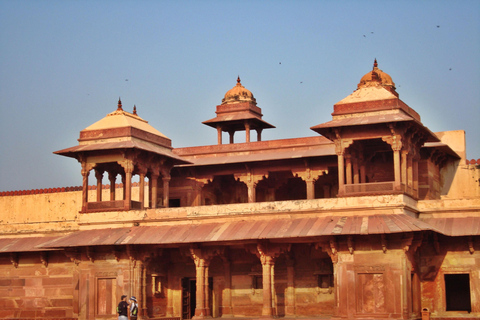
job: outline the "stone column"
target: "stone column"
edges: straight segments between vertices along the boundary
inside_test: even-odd
[[[314,199],[315,197],[315,179],[311,178],[305,180],[306,183],[307,199]]]
[[[121,173],[122,189],[122,200],[125,200],[126,198],[126,187],[125,189],[126,181],[126,177],[125,173]]]
[[[139,184],[139,195],[140,209],[143,210],[145,206],[145,173],[141,172],[143,173],[140,173]]]
[[[413,159],[413,196],[416,198],[418,198],[419,194],[419,189],[418,164],[419,159],[416,155]]]
[[[134,281],[135,285],[132,291],[136,297],[139,303],[138,308],[138,315],[141,320],[146,313],[146,291],[145,293],[146,287],[145,279],[146,275],[146,269],[144,264],[142,260],[138,259],[139,260],[135,260],[135,268],[136,272],[134,273],[136,277]]]
[[[87,212],[88,204],[87,206],[88,200],[88,178],[90,171],[94,166],[94,164],[89,164],[85,162],[82,162],[82,168],[81,173],[83,178],[82,197],[82,212]]]
[[[163,201],[164,207],[169,207],[169,183],[171,179],[170,175],[165,175],[162,177],[163,185]]]
[[[231,264],[227,257],[223,257],[224,271],[224,280],[225,286],[222,298],[223,305],[222,306],[222,317],[226,318],[230,318],[234,317],[232,308],[231,293]]]
[[[246,184],[248,189],[248,203],[252,203],[256,202],[256,188],[258,181],[262,178],[259,176],[253,175],[253,174],[249,172],[245,175],[235,175],[235,178],[242,182]]]
[[[290,251],[290,245],[283,245],[279,244],[273,245],[267,242],[262,242],[257,244],[257,251],[255,252],[257,256],[260,260],[262,265],[263,298],[262,317],[269,318],[273,318],[274,316],[275,305],[274,304],[274,265],[275,259],[283,252]]]
[[[307,199],[314,199],[315,197],[315,182],[319,176],[323,175],[326,171],[322,170],[311,170],[308,166],[305,171],[301,172],[293,172],[294,175],[299,177],[303,179],[302,180],[306,182]]]
[[[400,161],[401,163],[400,156],[400,151],[399,149],[395,149],[393,150],[394,154],[394,178],[395,176],[394,189],[397,191],[399,191],[401,187],[401,168]]]
[[[174,290],[173,289],[174,278],[173,271],[170,265],[167,271],[167,280],[168,284],[167,299],[166,316],[168,317],[172,317],[174,316],[173,297]]]
[[[217,144],[220,145],[222,144],[222,128],[221,126],[217,126]]]
[[[108,173],[108,177],[110,184],[110,201],[115,201],[115,196],[116,184],[115,186],[116,178],[116,173],[110,172]]]
[[[245,125],[246,137],[246,141],[247,143],[250,142],[250,125],[246,120]]]
[[[132,177],[134,166],[132,161],[131,161],[126,160],[124,165],[125,173],[125,182],[124,186],[125,190],[125,207],[124,205],[125,210],[130,210],[131,208],[131,193]]]
[[[212,316],[212,312],[210,306],[211,296],[210,298],[209,278],[209,271],[210,259],[205,259],[204,268],[204,290],[205,296],[204,300],[205,314],[208,318]]]
[[[103,172],[104,174],[103,170],[101,170],[95,169],[95,176],[97,180],[96,192],[97,192],[96,196],[96,200],[97,202],[101,202],[102,200],[102,195],[103,187],[102,189]]]
[[[158,182],[159,174],[152,173],[151,175],[151,179],[150,183],[151,187],[151,201],[150,199],[151,204],[151,208],[157,208],[157,202],[158,186]]]
[[[407,173],[407,163],[408,151],[404,150],[402,150],[401,153],[401,182],[403,185],[403,190],[401,191],[407,191],[408,184]]]
[[[202,318],[207,316],[205,304],[205,260],[200,258],[195,260],[196,270],[196,305],[195,314],[194,318]]]
[[[230,131],[228,132],[229,134],[229,143],[232,144],[234,143],[234,137],[235,131]]]
[[[411,154],[409,154],[411,153],[407,154],[407,184],[408,188],[407,189],[409,194],[413,195],[413,158]]]
[[[339,192],[337,192],[341,195],[343,195],[345,191],[344,192],[345,178],[344,160],[344,156],[343,152],[341,153],[337,153],[338,165]]]
[[[198,248],[191,248],[190,251],[193,260],[194,260],[196,268],[196,303],[195,314],[193,319],[202,319],[210,316],[209,300],[208,289],[208,268],[209,262],[211,257],[202,252],[202,250]]]
[[[285,316],[288,317],[294,317],[296,312],[295,309],[295,281],[294,260],[290,257],[288,257],[286,261],[287,267],[287,289],[285,303]]]
[[[271,256],[263,255],[261,256],[262,270],[263,294],[263,300],[262,317],[272,317],[273,319],[274,313],[273,302],[273,298],[272,285],[273,287],[272,278],[272,272],[274,268],[274,258]]]
[[[346,175],[346,183],[347,185],[351,185],[353,183],[352,178],[352,169],[351,156],[350,154],[346,154],[345,157],[345,163],[346,169],[345,167]]]
[[[262,130],[264,129],[260,128],[258,128],[256,129],[257,133],[257,141],[263,141],[261,140],[262,138],[261,139]]]

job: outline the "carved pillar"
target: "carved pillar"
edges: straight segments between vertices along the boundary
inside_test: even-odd
[[[403,185],[403,191],[406,191],[407,189],[408,184],[407,175],[407,163],[408,151],[406,150],[401,150],[401,182]]]
[[[311,170],[307,167],[305,171],[303,172],[296,172],[293,174],[301,178],[306,182],[307,199],[314,199],[315,197],[315,182],[318,177],[318,176],[323,175],[325,171],[321,170]]]
[[[319,243],[315,244],[315,249],[321,248],[323,252],[326,252],[329,256],[332,262],[333,266],[333,282],[334,288],[333,286],[334,294],[334,316],[340,316],[340,311],[347,311],[345,310],[339,310],[339,304],[340,302],[338,290],[338,275],[337,271],[338,265],[338,245],[335,238],[331,238],[328,242]]]
[[[290,257],[288,257],[286,261],[287,267],[287,290],[285,302],[285,316],[287,317],[291,317],[295,316],[296,311],[295,310],[295,281],[294,260]]]
[[[110,172],[108,173],[108,177],[110,184],[110,201],[115,201],[115,187],[116,177],[116,173]]]
[[[257,141],[262,141],[261,138],[262,130],[264,129],[260,128],[258,128],[256,129],[257,133]]]
[[[147,173],[147,169],[144,165],[140,166],[139,175],[140,176],[139,181],[139,196],[140,208],[142,211],[145,207],[145,178]]]
[[[408,193],[411,195],[413,195],[413,158],[410,152],[408,155],[407,153],[407,177]]]
[[[97,181],[96,192],[96,200],[97,202],[101,202],[102,200],[102,189],[103,191],[102,185],[103,175],[104,171],[102,170],[95,169],[95,176]]]
[[[339,188],[338,195],[344,195],[345,191],[345,161],[346,149],[353,143],[353,139],[342,139],[339,130],[334,131],[336,135],[335,144],[335,150],[337,155],[338,163],[338,175],[339,180],[338,182]]]
[[[131,208],[131,184],[132,176],[134,168],[134,164],[132,160],[126,160],[122,161],[118,163],[123,167],[125,171],[124,190],[124,203],[125,201],[124,208],[126,210],[130,210]]]
[[[341,153],[337,153],[338,165],[339,192],[337,193],[341,194],[344,194],[345,175],[344,162],[344,155],[342,151]]]
[[[173,289],[174,277],[174,273],[170,265],[167,272],[168,289],[167,294],[167,301],[166,316],[169,317],[173,317],[174,315],[173,299],[174,299],[173,295],[174,291]]]
[[[222,143],[222,128],[221,126],[217,126],[217,141],[218,145],[221,145]]]
[[[315,197],[315,180],[314,178],[310,178],[304,181],[306,182],[307,199],[314,199]]]
[[[250,142],[250,124],[246,121],[245,120],[245,125],[246,137],[246,141],[247,143]]]
[[[413,159],[413,196],[416,198],[418,198],[419,194],[419,176],[418,172],[419,158],[418,156],[414,156]]]
[[[347,185],[351,185],[352,183],[352,169],[351,156],[350,154],[346,154],[345,157],[345,161],[346,183]]]
[[[94,167],[94,164],[89,164],[85,162],[82,162],[82,168],[81,173],[83,178],[82,197],[82,212],[87,212],[88,194],[88,178],[90,170]]]
[[[125,190],[126,178],[125,173],[121,173],[122,190],[122,200],[125,200],[126,198],[126,188]]]
[[[402,178],[401,157],[402,144],[401,137],[401,131],[395,128],[394,124],[389,124],[389,128],[391,132],[391,136],[382,137],[382,140],[387,143],[392,147],[394,160],[394,175],[395,179],[394,184],[394,191],[400,191],[401,189]]]
[[[163,185],[163,201],[164,207],[169,207],[169,183],[171,179],[170,175],[165,175],[162,177]]]
[[[401,164],[400,155],[400,150],[393,149],[394,155],[394,174],[395,180],[394,185],[394,189],[398,191],[401,187],[401,167],[400,162]]]
[[[146,301],[146,295],[144,295],[145,287],[144,281],[146,274],[144,274],[145,270],[146,270],[143,262],[140,258],[139,260],[135,260],[135,282],[134,290],[132,290],[140,303],[138,306],[138,313],[140,317],[138,318],[143,318],[143,315],[146,314],[146,304],[144,307],[144,305]]]
[[[150,199],[151,204],[151,208],[157,208],[158,186],[158,182],[159,174],[152,174],[151,177],[151,201]]]
[[[195,186],[194,187],[194,192],[195,192],[193,204],[194,206],[198,206],[202,205],[202,189],[204,185],[203,183],[197,182]]]
[[[234,317],[233,313],[231,295],[231,264],[228,258],[224,256],[223,258],[224,270],[224,277],[225,277],[224,281],[225,285],[222,297],[222,303],[223,301],[222,310],[222,317],[229,318],[230,318]]]
[[[242,182],[246,184],[248,189],[248,203],[252,203],[256,202],[256,188],[258,181],[263,177],[254,175],[250,172],[249,172],[245,175],[235,175],[235,178]]]
[[[275,308],[274,301],[274,265],[275,259],[282,253],[290,249],[290,245],[273,245],[269,243],[257,243],[257,249],[256,254],[260,259],[262,266],[263,295],[262,317],[270,318],[274,318],[274,312]]]
[[[228,132],[229,134],[229,143],[232,144],[234,143],[234,137],[235,131],[232,131],[232,130]]]
[[[211,255],[207,254],[198,248],[191,248],[190,250],[191,256],[195,263],[196,269],[196,302],[195,315],[192,319],[201,319],[206,317],[210,317],[209,299],[210,299],[208,292],[208,269],[209,263],[211,259]]]
[[[274,313],[273,302],[272,281],[272,272],[274,268],[274,258],[271,256],[263,255],[261,256],[262,270],[263,294],[263,300],[262,317],[273,317]]]
[[[207,317],[211,317],[212,313],[211,311],[210,304],[211,299],[209,285],[209,273],[210,259],[205,259],[204,276],[204,287],[205,297],[204,299],[205,313]]]

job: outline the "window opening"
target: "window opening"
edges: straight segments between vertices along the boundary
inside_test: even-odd
[[[444,274],[445,283],[446,303],[446,311],[466,311],[471,312],[470,284],[469,278],[469,274]]]

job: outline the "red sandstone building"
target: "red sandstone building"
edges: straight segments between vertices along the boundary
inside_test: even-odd
[[[399,98],[391,77],[379,69],[375,60],[374,69],[362,77],[356,91],[334,105],[331,121],[313,126],[314,136],[262,142],[261,131],[275,127],[265,121],[252,93],[239,80],[216,108],[216,117],[203,123],[217,130],[218,144],[184,148],[172,148],[170,139],[152,127],[135,112],[124,111],[120,100],[116,110],[80,132],[79,145],[54,153],[76,159],[82,165],[83,187],[0,193],[0,319],[116,319],[116,306],[122,294],[138,298],[141,319],[261,318],[361,319],[479,318],[480,314],[480,173],[478,162],[466,160],[464,131],[432,132],[423,125],[419,115]],[[235,143],[234,136],[244,131],[246,143]]]

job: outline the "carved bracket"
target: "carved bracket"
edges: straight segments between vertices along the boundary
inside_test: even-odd
[[[90,247],[86,247],[86,255],[89,260],[93,263],[95,259],[94,258],[95,251],[94,248]]]
[[[386,253],[387,251],[387,241],[386,236],[387,235],[383,234],[381,236],[381,244],[383,252]]]
[[[81,259],[80,255],[77,249],[65,249],[64,253],[69,259],[77,265],[80,263]]]
[[[40,260],[42,264],[46,267],[48,266],[48,253],[46,252],[41,252],[40,255]]]
[[[115,247],[113,249],[113,254],[115,258],[116,261],[119,262],[121,253],[121,251]]]
[[[291,244],[273,244],[265,241],[257,242],[256,251],[252,250],[252,254],[253,253],[260,259],[262,264],[271,263],[281,254],[284,253],[289,252],[291,248]]]
[[[469,237],[468,238],[468,245],[470,254],[473,254],[475,251],[473,241],[473,237],[471,236]]]
[[[337,263],[338,261],[338,257],[337,252],[338,254],[338,245],[334,237],[327,242],[324,242],[316,243],[315,246],[316,249],[321,248],[323,252],[326,252],[329,256],[333,263]]]
[[[351,255],[352,254],[354,253],[354,241],[352,236],[348,236],[347,239],[347,243],[348,249]]]
[[[11,252],[10,255],[10,260],[12,264],[15,268],[17,268],[19,263],[19,258],[18,253],[14,252]]]

